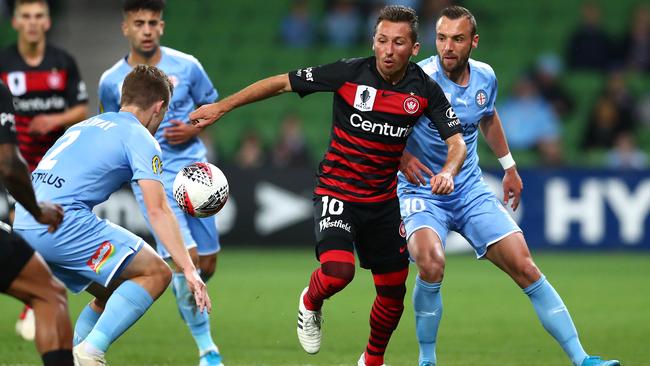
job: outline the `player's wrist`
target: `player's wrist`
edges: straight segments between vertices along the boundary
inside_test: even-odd
[[[498,159],[498,160],[501,165],[503,169],[507,171],[516,166],[516,163],[513,158],[510,152],[507,153],[507,154],[499,158]]]

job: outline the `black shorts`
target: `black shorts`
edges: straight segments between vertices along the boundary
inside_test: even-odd
[[[34,249],[28,245],[26,241],[12,231],[10,227],[4,223],[0,222],[0,292],[6,292],[14,280],[19,274],[34,254]]]
[[[331,196],[316,196],[314,199],[315,232],[317,241],[316,252],[317,258],[324,252],[330,250],[339,250],[356,251],[362,268],[370,269],[377,273],[386,273],[408,268],[408,253],[405,238],[400,235],[399,230],[401,220],[398,198],[378,203],[359,203],[340,200]]]

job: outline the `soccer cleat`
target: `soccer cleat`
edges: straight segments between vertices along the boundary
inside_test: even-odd
[[[15,327],[16,333],[20,336],[25,340],[29,341],[33,341],[35,337],[35,321],[34,312],[32,308],[28,306],[25,306],[16,323]]]
[[[221,355],[219,354],[218,349],[210,349],[202,354],[200,357],[200,361],[199,366],[224,366]]]
[[[320,310],[316,311],[307,310],[303,301],[304,296],[308,290],[308,286],[302,292],[299,299],[299,304],[297,330],[298,339],[304,351],[310,354],[315,354],[320,350],[322,331],[321,332],[322,317],[322,313]]]
[[[106,361],[103,355],[96,355],[88,354],[85,349],[85,341],[74,347],[73,346],[74,366],[106,366]]]
[[[420,363],[419,366],[435,366],[435,364],[429,361],[424,361]]]
[[[619,366],[621,365],[619,361],[617,360],[602,360],[601,357],[597,356],[590,356],[586,358],[582,362],[581,366]]]
[[[365,359],[365,352],[363,352],[358,361],[358,362],[357,366],[366,366]],[[380,365],[383,366],[387,366],[384,364]]]

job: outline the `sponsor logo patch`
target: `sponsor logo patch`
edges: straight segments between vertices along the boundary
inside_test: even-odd
[[[331,228],[338,228],[344,230],[348,232],[351,232],[351,228],[350,224],[345,222],[341,219],[335,220],[331,220],[331,217],[324,217],[319,223],[319,227],[320,231]]]
[[[87,264],[94,272],[99,273],[102,267],[107,260],[111,257],[115,250],[113,245],[108,241],[104,241],[95,252],[88,261]]]
[[[377,93],[377,89],[367,86],[363,85],[359,85],[356,90],[354,103],[353,107],[360,111],[372,111],[374,104],[375,98]]]

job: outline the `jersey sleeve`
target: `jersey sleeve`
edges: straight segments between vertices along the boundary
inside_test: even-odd
[[[127,157],[133,173],[131,181],[146,180],[151,180],[162,181],[162,170],[161,149],[153,136],[147,136],[142,133],[132,133],[126,144],[125,149]]]
[[[445,140],[455,134],[462,132],[462,129],[460,121],[454,111],[439,85],[434,81],[427,77],[427,89],[428,105],[424,112],[425,116],[429,118],[440,134],[441,138]]]
[[[119,112],[119,92],[116,86],[113,86],[108,77],[102,77],[99,84],[98,88],[98,92],[99,106],[100,113],[111,112]]]
[[[485,114],[489,116],[493,115],[495,110],[495,105],[497,97],[498,91],[498,83],[496,77],[495,78],[494,77],[490,86],[491,87],[490,94],[486,109]]]
[[[88,102],[88,97],[86,85],[82,79],[76,62],[73,57],[68,55],[68,60],[69,64],[67,77],[68,79],[66,85],[66,100],[68,107],[71,107]]]
[[[198,62],[192,64],[191,77],[192,75],[192,86],[190,92],[195,105],[199,106],[215,102],[219,95],[202,66]]]
[[[319,66],[300,69],[293,71],[288,74],[292,90],[297,93],[302,97],[315,92],[333,92],[339,89],[347,80],[351,70],[347,63],[342,59],[334,63]]]
[[[12,95],[7,87],[1,82],[0,83],[0,144],[9,143],[16,144],[17,142],[15,127],[15,120]]]

